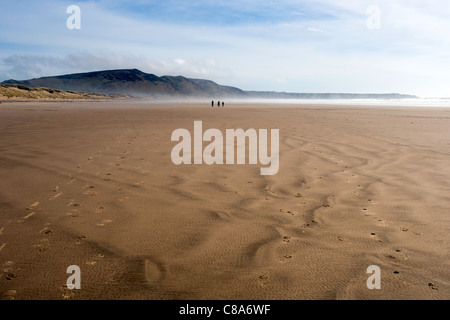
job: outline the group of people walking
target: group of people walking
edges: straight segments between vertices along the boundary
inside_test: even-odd
[[[223,108],[224,106],[224,102],[222,101],[223,102],[218,101],[217,104],[218,107],[222,106]],[[211,105],[211,107],[214,107],[215,102],[213,101],[215,100],[212,100]]]

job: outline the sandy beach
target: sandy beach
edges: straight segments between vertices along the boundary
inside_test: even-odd
[[[450,108],[370,107],[311,105],[258,105],[226,103],[225,108],[211,108],[209,103],[137,103],[117,102],[2,102],[0,110],[0,300],[55,299],[268,299],[285,300],[324,299],[450,299]],[[260,164],[226,165],[175,165],[171,160],[171,152],[176,143],[170,140],[172,132],[180,127],[193,131],[194,121],[202,121],[204,129],[279,129],[279,169],[276,175],[260,175]],[[67,267],[78,265],[81,271],[81,290],[67,288]],[[370,275],[366,271],[373,264],[381,269],[381,289],[368,289],[366,282]]]

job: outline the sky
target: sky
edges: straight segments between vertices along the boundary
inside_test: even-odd
[[[206,79],[247,90],[295,92],[395,93],[412,94],[422,97],[450,97],[450,2],[446,0],[258,0],[189,0],[126,1],[96,0],[73,1],[53,0],[0,0],[0,82],[9,79],[23,80],[39,77],[100,70],[136,68],[159,76],[168,75]],[[73,5],[79,7],[79,14],[66,10]],[[80,28],[73,28],[78,21]]]

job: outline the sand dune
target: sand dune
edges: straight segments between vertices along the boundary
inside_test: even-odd
[[[1,103],[0,108],[0,264],[2,268],[0,283],[0,299],[450,299],[450,215],[450,109],[323,106],[299,106],[267,105],[264,109],[242,104],[219,109],[206,105],[74,102],[70,103]],[[173,130],[181,127],[192,131],[194,120],[202,120],[204,129],[280,129],[280,166],[277,175],[261,176],[259,165],[173,165],[170,156],[174,143],[170,139]],[[69,290],[65,284],[69,265],[79,265],[83,282],[80,290]],[[370,264],[381,268],[381,290],[369,290],[366,284]]]
[[[129,99],[129,96],[115,96],[90,92],[79,92],[67,91],[43,87],[30,87],[18,84],[12,84],[8,85],[0,84],[0,104],[2,101],[6,102],[11,100],[15,101],[28,100],[37,100],[44,101],[59,100],[63,101],[78,100],[93,100],[91,101],[100,100],[123,99]]]

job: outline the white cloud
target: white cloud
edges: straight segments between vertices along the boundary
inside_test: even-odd
[[[186,62],[185,60],[180,58],[177,58],[174,60],[176,64],[181,65],[185,64]]]

